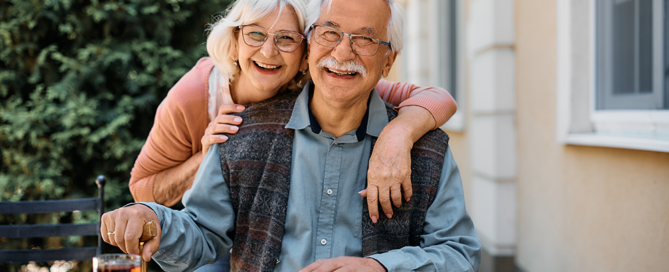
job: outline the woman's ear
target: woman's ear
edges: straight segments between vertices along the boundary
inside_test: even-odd
[[[238,40],[232,44],[232,47],[229,54],[230,59],[234,62],[237,62],[239,59],[239,55],[238,57],[239,52],[238,45]],[[237,35],[237,33],[234,33],[234,35]],[[237,32],[236,30],[235,32]]]
[[[238,51],[235,45],[235,48],[232,49],[230,53],[230,56],[229,57],[234,61],[232,62],[237,62],[239,58],[238,57]]]
[[[308,46],[307,49],[303,55],[303,59],[302,59],[299,71],[305,71],[309,68],[308,65],[308,54],[309,56]]]
[[[300,71],[305,71],[309,68],[308,61],[306,58],[302,60],[301,63],[299,70]]]

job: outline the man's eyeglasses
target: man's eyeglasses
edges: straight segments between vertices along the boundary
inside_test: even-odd
[[[391,44],[372,37],[362,35],[350,34],[331,27],[319,25],[311,25],[310,27],[313,32],[313,38],[315,42],[323,46],[333,48],[337,46],[342,40],[344,35],[348,35],[350,39],[351,47],[354,53],[364,56],[374,56],[378,51],[381,45],[386,45],[391,48]]]
[[[269,35],[274,35],[274,43],[278,50],[289,53],[298,49],[304,37],[303,35],[297,32],[289,31],[278,31],[270,34],[268,31],[261,27],[253,25],[242,25],[237,27],[241,30],[241,32],[244,42],[248,45],[254,47],[258,47],[263,45],[267,39]]]

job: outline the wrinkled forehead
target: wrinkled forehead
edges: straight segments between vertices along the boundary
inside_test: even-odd
[[[334,27],[340,29],[345,27],[349,31],[355,31],[355,34],[380,35],[386,32],[388,23],[391,17],[389,4],[384,0],[326,0],[321,5],[321,11],[317,23],[323,25]]]

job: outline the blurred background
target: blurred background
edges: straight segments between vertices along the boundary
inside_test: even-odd
[[[480,271],[669,271],[669,69],[669,0],[397,0],[406,8],[405,49],[394,66],[389,79],[448,89],[458,102],[458,113],[443,127],[451,137],[450,145],[461,172],[468,209],[485,249]],[[58,0],[0,1],[0,201],[97,197],[96,175],[107,175],[106,207],[109,211],[133,200],[127,188],[130,170],[152,126],[156,108],[173,84],[205,53],[206,25],[232,1],[165,0],[161,1],[128,0],[122,1]],[[0,236],[0,248],[53,248],[95,244],[95,237],[58,237],[46,239],[7,239]],[[75,222],[97,222],[97,212],[28,215],[0,215],[0,224]],[[91,262],[0,265],[0,271],[89,271]]]
[[[94,179],[99,175],[106,175],[105,199],[106,211],[112,210],[132,201],[128,186],[130,171],[152,126],[156,109],[171,87],[202,57],[207,55],[205,45],[207,24],[226,9],[231,0],[160,0],[99,1],[95,0],[0,0],[0,191],[0,201],[35,200],[96,197],[98,190]],[[0,249],[58,248],[96,245],[98,237],[66,237],[18,239],[0,238]],[[0,215],[0,224],[69,223],[98,222],[98,212],[91,212],[26,215]],[[90,261],[54,265],[45,263],[22,267],[36,272],[41,267],[55,267],[56,271],[67,271],[67,267],[75,266],[72,271],[91,271],[91,265]],[[21,271],[21,265],[0,264],[0,271]],[[117,248],[105,247],[105,253],[119,252]]]
[[[443,127],[451,137],[450,145],[462,175],[468,209],[484,247],[483,259],[480,271],[669,271],[669,0],[403,0],[406,13],[405,46],[400,62],[394,65],[393,79],[443,87],[450,91],[458,103],[458,113]]]

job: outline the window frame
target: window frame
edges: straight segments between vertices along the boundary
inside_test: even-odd
[[[571,5],[578,0],[567,0],[557,2],[557,37],[556,124],[556,138],[559,143],[570,145],[598,146],[664,152],[669,152],[669,110],[596,110],[596,65],[595,60],[596,46],[595,42],[596,26],[596,0],[589,0],[589,10],[587,14],[590,27],[584,30],[589,32],[587,39],[589,46],[584,49],[576,44],[582,37],[578,35],[572,26],[573,19],[584,19],[573,17],[576,13]],[[586,75],[573,72],[578,68],[573,63],[576,57],[582,57],[584,53],[588,55],[589,66]],[[660,16],[653,16],[662,20],[663,9],[659,9],[655,4],[663,0],[654,1],[654,12],[660,12]],[[590,81],[584,89],[579,87],[577,82]]]
[[[438,83],[440,87],[447,89],[452,95],[458,105],[458,109],[448,122],[441,126],[441,129],[453,131],[464,131],[466,126],[465,113],[465,60],[465,40],[466,40],[464,23],[465,5],[464,0],[450,0],[444,1],[438,0],[434,2],[438,5],[435,11],[437,14],[439,31],[440,35],[438,38],[438,44],[451,44],[451,37],[455,37],[455,52],[451,52],[451,48],[449,45],[448,50],[439,51],[439,55],[438,74],[441,75]],[[455,77],[455,91],[448,90],[450,77]],[[455,14],[454,22],[456,26],[452,26],[450,21],[451,14]],[[453,66],[451,62],[451,55],[457,56]],[[455,6],[456,11],[451,11],[452,6],[453,2]],[[451,30],[456,30],[455,36],[451,33]],[[455,67],[455,72],[450,68]],[[447,13],[450,16],[442,16]],[[446,12],[439,12],[445,10]]]

